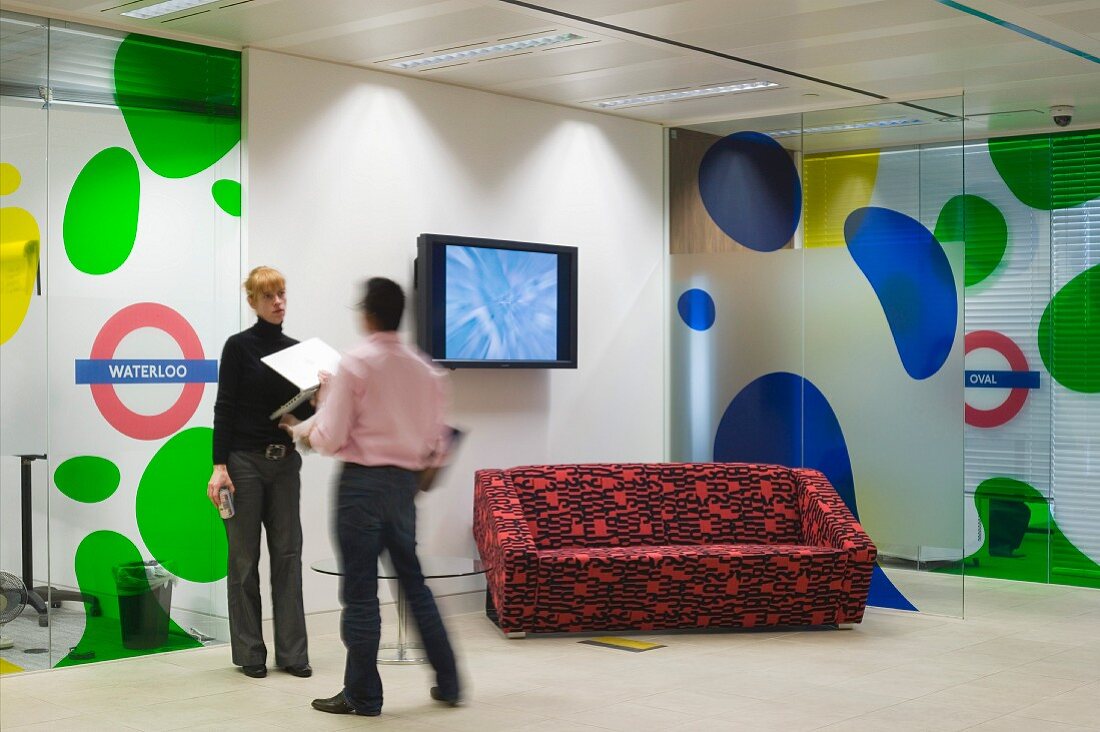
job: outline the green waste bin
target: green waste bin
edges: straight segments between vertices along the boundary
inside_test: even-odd
[[[154,560],[145,562],[134,562],[121,565],[114,569],[119,606],[120,628],[123,646],[132,649],[149,649],[161,647],[167,643],[173,579],[170,573]]]

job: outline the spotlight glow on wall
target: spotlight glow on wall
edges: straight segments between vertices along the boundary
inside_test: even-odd
[[[458,61],[476,60],[488,56],[535,48],[538,48],[583,38],[571,32],[553,35],[469,49],[392,63],[391,66],[405,70]]]
[[[923,120],[915,118],[895,118],[891,119],[877,120],[810,127],[799,129],[792,129],[768,131],[763,133],[774,138],[779,137],[784,137],[801,134],[808,134],[836,132],[882,128],[886,128],[924,124]]]
[[[738,83],[656,93],[652,94],[604,100],[593,102],[594,106],[604,109],[610,109],[645,104],[675,101],[743,92],[780,87],[778,83],[762,80],[755,80]]]
[[[170,14],[200,6],[210,4],[218,0],[165,0],[167,1],[121,13],[124,16],[140,19],[147,19]]]

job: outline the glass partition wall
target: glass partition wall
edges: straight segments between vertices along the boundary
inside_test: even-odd
[[[13,586],[2,632],[12,645],[0,650],[3,672],[72,665],[186,648],[228,639],[225,600],[226,543],[224,529],[204,490],[211,468],[211,429],[218,353],[226,337],[240,327],[240,54],[5,12],[0,17],[3,193],[2,428],[2,506],[0,570]]]
[[[48,28],[43,21],[5,15],[0,16],[0,81],[0,281],[0,523],[0,589],[7,601],[0,601],[0,671],[9,672],[25,668],[43,668],[50,664],[50,636],[45,586],[49,577],[47,471],[47,309],[44,293],[49,281],[44,249],[48,238],[47,195],[48,116],[37,90],[48,85]],[[21,90],[10,89],[9,75],[21,79]],[[16,618],[17,609],[26,605],[25,611]]]
[[[962,99],[950,98],[701,125],[669,132],[670,295],[674,309],[670,331],[670,459],[675,460],[759,461],[810,467],[823,471],[881,550],[868,602],[875,606],[956,616],[963,615],[962,561],[966,555],[963,521],[963,242],[950,227],[961,225],[965,186]]]

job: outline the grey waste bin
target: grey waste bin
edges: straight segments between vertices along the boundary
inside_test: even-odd
[[[157,561],[127,563],[116,567],[114,571],[118,595],[120,626],[123,646],[132,649],[148,649],[160,647],[166,644],[168,634],[173,578]]]

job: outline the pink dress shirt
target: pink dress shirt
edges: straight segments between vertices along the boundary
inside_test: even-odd
[[[306,433],[314,449],[347,462],[368,466],[395,466],[411,470],[421,470],[442,460],[445,444],[445,415],[448,398],[446,373],[431,365],[419,351],[402,343],[395,331],[372,333],[342,357],[337,372],[320,391],[317,414],[294,428],[295,439]]]

